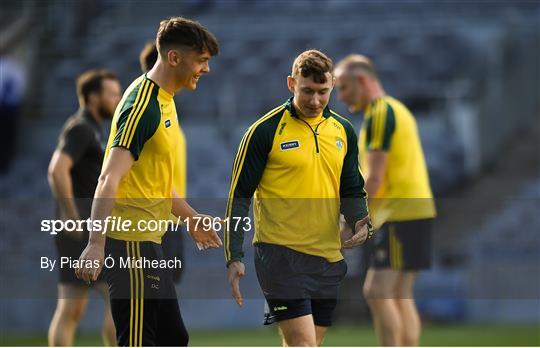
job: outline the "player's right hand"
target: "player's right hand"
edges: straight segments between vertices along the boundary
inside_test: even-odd
[[[205,226],[200,219],[197,224],[197,219],[191,218],[187,221],[189,221],[189,226],[187,226],[188,231],[193,240],[195,241],[199,250],[204,249],[214,248],[218,248],[222,246],[222,242],[216,231],[211,227]],[[210,215],[198,214],[195,216],[202,219],[204,218],[208,218],[212,220],[214,219]]]
[[[96,281],[102,269],[104,260],[104,247],[101,245],[93,244],[89,243],[83,251],[79,259],[79,266],[75,271],[77,278],[81,279],[88,283],[91,281]]]
[[[245,275],[245,265],[240,261],[233,261],[228,267],[228,281],[231,287],[232,295],[238,305],[241,306],[243,305],[243,300],[242,296],[240,292],[240,278]]]

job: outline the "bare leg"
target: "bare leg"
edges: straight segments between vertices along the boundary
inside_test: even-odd
[[[49,346],[73,346],[75,333],[81,318],[85,311],[88,299],[88,287],[65,284],[58,284],[58,297],[57,306],[51,322],[48,333],[48,342]]]
[[[116,332],[112,315],[110,302],[107,284],[103,283],[99,283],[96,287],[102,297],[104,301],[105,308],[101,334],[102,336],[104,346],[117,346]]]
[[[278,322],[279,327],[287,346],[305,346],[314,347],[316,344],[316,335],[315,326],[312,315],[311,314]]]
[[[372,314],[375,330],[379,339],[380,344],[384,346],[397,346],[402,345],[401,339],[403,326],[396,300],[395,288],[399,278],[399,272],[391,269],[376,269],[370,268],[367,273],[364,288],[364,295],[369,306]]]
[[[319,326],[315,326],[316,336],[316,342],[318,347],[322,346],[327,329],[327,327]]]
[[[418,346],[421,330],[421,323],[413,295],[413,291],[415,279],[415,272],[402,272],[397,286],[397,292],[398,296],[396,300],[403,326],[401,341],[402,344],[408,346]]]

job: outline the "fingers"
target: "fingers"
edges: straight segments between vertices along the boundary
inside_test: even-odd
[[[219,248],[223,245],[221,240],[217,233],[213,230],[208,230],[210,231],[204,231],[202,232],[203,238],[198,238],[198,240],[196,244],[199,250],[204,250],[214,248]]]
[[[235,261],[229,265],[228,276],[228,280],[231,286],[232,295],[238,305],[241,306],[243,305],[243,298],[240,291],[240,280],[245,274],[245,267],[241,261]]]
[[[355,247],[356,246],[360,245],[366,240],[367,236],[367,228],[363,228],[358,232],[351,238],[343,243],[343,247],[346,249]]]
[[[241,294],[240,291],[239,282],[240,284],[240,276],[237,276],[232,279],[231,284],[232,291],[232,295],[238,305],[241,306],[243,305],[243,299]]]

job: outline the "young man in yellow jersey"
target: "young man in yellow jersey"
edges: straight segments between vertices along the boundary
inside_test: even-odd
[[[375,235],[370,246],[369,266],[364,285],[364,294],[371,310],[376,331],[381,345],[418,345],[421,325],[413,296],[413,287],[417,271],[431,267],[431,222],[436,214],[423,152],[414,116],[401,102],[385,94],[373,64],[368,58],[360,55],[350,55],[338,64],[335,71],[339,99],[348,105],[350,112],[364,112],[364,118],[359,137],[360,161],[362,170],[366,177],[366,188],[369,200],[371,218],[375,227],[381,229]]]
[[[351,124],[327,107],[335,81],[332,72],[332,61],[320,51],[310,50],[299,55],[294,61],[291,75],[287,79],[287,85],[293,97],[258,120],[249,128],[242,140],[234,163],[226,215],[230,221],[225,230],[225,253],[228,270],[228,277],[233,296],[240,306],[243,302],[238,283],[245,272],[242,247],[244,231],[252,224],[246,220],[251,200],[254,195],[255,263],[258,280],[269,307],[268,321],[277,321],[285,346],[314,346],[322,343],[326,330],[332,323],[332,315],[336,305],[339,285],[346,273],[347,266],[340,251],[342,247],[353,247],[363,243],[371,230],[369,222],[364,182],[358,167],[357,137]],[[340,212],[356,233],[341,244],[339,223]]]
[[[104,265],[104,257],[115,262],[111,268],[105,263],[105,277],[109,285],[113,317],[119,346],[184,346],[188,344],[188,335],[182,320],[173,283],[168,269],[162,269],[164,258],[160,242],[168,226],[160,222],[169,220],[171,212],[176,216],[189,219],[188,228],[191,237],[203,248],[217,248],[221,246],[221,241],[213,229],[205,229],[193,218],[201,216],[175,193],[173,181],[179,134],[177,117],[173,94],[183,89],[195,90],[199,78],[209,72],[209,59],[218,53],[218,43],[214,36],[197,22],[178,17],[161,21],[155,42],[159,53],[159,60],[148,73],[138,78],[128,87],[114,115],[102,170],[95,193],[91,216],[92,221],[110,222],[112,217],[119,221],[130,222],[127,229],[125,224],[101,225],[93,225],[87,246],[80,256],[77,276],[88,282],[96,280]]]
[[[174,166],[173,187],[180,198],[187,198],[187,158],[186,137],[179,120],[178,128],[179,132],[177,151],[177,155]],[[173,259],[176,257],[183,260],[184,250],[183,240],[184,242],[183,228],[178,226],[172,225],[162,238],[163,251],[166,259]],[[140,53],[139,60],[141,69],[143,73],[148,72],[155,64],[158,58],[158,52],[156,46],[155,41],[151,41],[146,44]],[[173,269],[172,275],[174,283],[179,283],[181,278],[182,272],[182,268]]]

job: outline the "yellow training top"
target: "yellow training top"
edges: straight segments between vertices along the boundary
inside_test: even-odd
[[[305,120],[298,117],[291,98],[284,104],[276,108],[258,120],[248,129],[241,142],[234,164],[226,214],[226,218],[233,219],[247,216],[252,197],[254,196],[254,243],[262,242],[281,245],[303,253],[324,257],[331,262],[342,260],[339,230],[340,211],[345,217],[347,222],[352,225],[368,215],[363,180],[359,170],[357,139],[354,129],[348,121],[326,108],[320,117]],[[225,254],[227,263],[243,259],[242,247],[245,222],[231,221],[230,228],[225,229]]]
[[[383,150],[387,152],[388,156],[387,166],[382,185],[370,203],[370,215],[374,226],[378,228],[386,221],[400,221],[433,218],[436,213],[426,165],[415,118],[409,110],[399,101],[389,96],[385,96],[370,103],[364,112],[364,120],[360,131],[359,142],[361,168],[365,175],[369,175],[366,156],[369,151]]]
[[[172,95],[162,89],[154,82],[143,75],[134,81],[125,92],[122,99],[115,112],[105,155],[106,160],[112,147],[124,147],[130,151],[135,161],[130,169],[120,183],[111,215],[118,218],[131,221],[131,227],[128,231],[112,228],[107,231],[107,236],[116,239],[131,241],[149,241],[161,243],[161,239],[167,228],[167,224],[146,224],[150,220],[169,220],[172,206],[171,196],[173,184],[173,174],[175,170],[175,163],[178,159],[179,128],[174,100]]]

